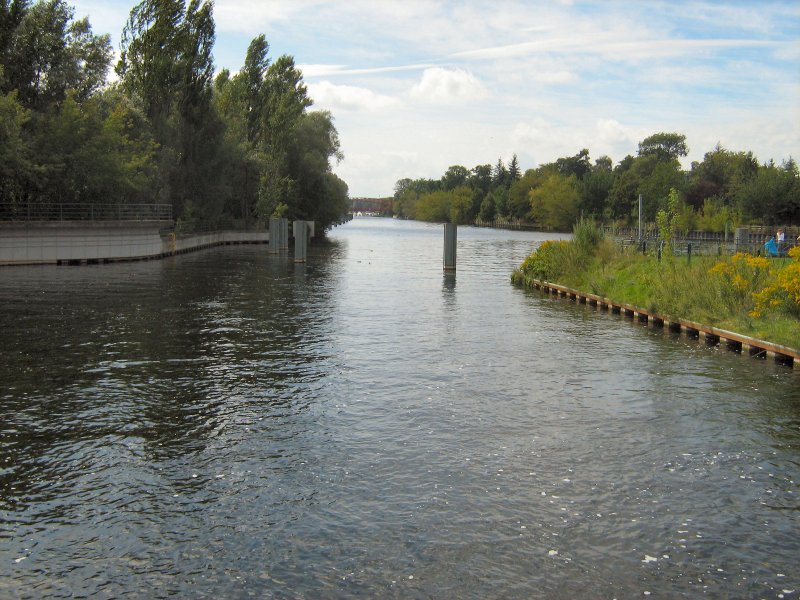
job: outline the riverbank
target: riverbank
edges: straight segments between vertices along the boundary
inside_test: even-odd
[[[730,331],[683,319],[653,313],[641,307],[618,302],[608,298],[588,293],[545,281],[531,280],[527,287],[535,289],[603,311],[608,311],[653,327],[658,328],[699,340],[703,340],[707,345],[724,347],[731,351],[749,355],[756,358],[770,358],[789,367],[800,366],[800,351],[795,349],[754,338]]]
[[[668,322],[682,320],[705,324],[706,328],[723,330],[797,351],[800,346],[800,249],[792,250],[786,259],[770,259],[739,253],[729,256],[705,256],[677,255],[670,251],[646,255],[603,238],[601,233],[577,228],[573,242],[545,242],[512,273],[513,284],[536,289],[544,282],[551,282],[581,293],[611,299],[620,305],[628,305]]]

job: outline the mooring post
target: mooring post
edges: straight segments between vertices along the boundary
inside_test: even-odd
[[[453,223],[444,223],[444,271],[456,271],[456,257],[457,235],[457,225]]]
[[[295,220],[293,226],[293,230],[295,242],[295,246],[294,263],[305,263],[307,256],[308,234],[309,229],[307,220]]]

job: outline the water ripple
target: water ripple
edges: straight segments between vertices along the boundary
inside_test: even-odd
[[[357,219],[311,247],[307,265],[295,265],[256,246],[215,249],[161,261],[70,269],[45,267],[0,270],[1,325],[6,341],[0,352],[0,502],[0,596],[7,597],[367,597],[586,597],[640,597],[646,592],[671,597],[774,597],[800,587],[796,568],[800,429],[798,372],[712,349],[587,307],[511,288],[507,275],[544,237],[538,234],[460,228],[457,275],[441,275],[442,227],[374,219]]]

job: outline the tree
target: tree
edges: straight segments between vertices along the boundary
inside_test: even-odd
[[[601,167],[593,169],[582,178],[580,189],[579,209],[585,217],[591,216],[601,220],[606,211],[608,198],[614,183],[614,176],[610,168]]]
[[[338,135],[328,111],[315,111],[303,115],[296,127],[291,141],[287,149],[288,175],[292,183],[290,192],[285,199],[288,207],[287,217],[291,219],[301,219],[318,220],[323,230],[328,228],[331,224],[346,212],[346,204],[336,206],[332,213],[326,205],[330,203],[329,191],[338,189],[329,176],[331,168],[330,161],[342,159]],[[337,194],[334,204],[338,203],[341,199]],[[328,215],[324,221],[322,215]]]
[[[449,222],[450,218],[450,204],[451,196],[450,192],[440,190],[423,195],[417,201],[415,218],[423,221],[432,222]]]
[[[557,159],[555,164],[559,173],[567,177],[573,175],[579,180],[583,179],[585,175],[591,171],[591,165],[588,149],[582,149],[579,153],[571,157],[561,158]]]
[[[513,154],[511,162],[508,169],[509,181],[509,186],[513,185],[517,181],[520,179],[521,175],[520,169],[518,161],[516,154]]]
[[[484,194],[488,193],[492,183],[492,166],[489,164],[475,166],[470,172],[468,183],[473,189],[479,189]]]
[[[539,187],[534,188],[529,194],[532,209],[531,211],[538,224],[561,231],[570,231],[578,217],[578,204],[579,194],[577,178],[572,174],[568,177],[558,174],[548,175]]]
[[[16,91],[0,96],[0,202],[11,202],[23,200],[26,194],[25,192],[33,176],[28,147],[23,137],[23,130],[30,119],[30,111],[22,106],[17,100],[17,93]],[[0,66],[0,77],[3,70]]]
[[[470,173],[466,168],[460,165],[455,165],[448,168],[441,180],[441,189],[448,191],[460,187],[466,184],[468,178]]]
[[[496,211],[494,202],[494,198],[492,194],[487,194],[483,199],[480,205],[479,212],[480,219],[486,222],[493,222],[496,215]]]
[[[451,223],[460,224],[466,223],[471,220],[471,206],[472,192],[467,186],[461,186],[450,191],[450,202],[449,219]]]
[[[116,69],[125,93],[141,99],[146,114],[151,121],[157,142],[166,148],[162,154],[169,166],[170,195],[174,213],[189,228],[201,222],[208,224],[219,218],[224,207],[224,196],[219,193],[219,180],[215,175],[220,164],[224,127],[212,105],[213,47],[215,32],[211,3],[191,0],[187,6],[183,0],[143,0],[131,10],[129,19],[123,31],[121,56]]]
[[[501,158],[499,158],[493,170],[492,175],[492,186],[497,187],[505,186],[508,176],[508,171],[506,167]]]
[[[796,174],[773,164],[768,164],[759,168],[757,174],[741,186],[736,195],[736,205],[750,218],[769,225],[800,223],[800,180]]]
[[[631,220],[637,211],[638,197],[641,193],[644,203],[644,218],[650,222],[655,218],[656,212],[663,208],[671,188],[683,190],[685,184],[683,174],[677,159],[661,160],[654,154],[646,154],[626,161],[627,169],[615,168],[615,177],[608,196],[608,208],[611,218]]]
[[[247,140],[254,145],[262,141],[261,137],[265,132],[263,125],[267,116],[265,104],[266,96],[264,85],[270,62],[268,55],[269,45],[263,34],[253,39],[248,48],[244,66],[238,79],[242,82],[244,103],[242,107],[247,120]]]
[[[686,198],[687,202],[694,207],[699,208],[703,206],[706,199],[713,198],[719,198],[724,205],[731,205],[738,189],[757,173],[759,166],[751,152],[732,152],[725,149],[718,143],[713,151],[705,153],[702,163],[693,163]]]
[[[651,135],[640,142],[638,152],[639,156],[646,156],[650,155],[654,156],[659,160],[675,160],[688,155],[688,148],[686,144],[686,136],[678,133],[666,133],[662,132]]]
[[[532,219],[531,215],[530,192],[541,185],[550,175],[557,173],[555,166],[551,163],[540,167],[536,169],[530,169],[516,182],[511,187],[508,194],[507,211],[510,217],[521,219]]]
[[[87,99],[103,85],[112,54],[109,35],[93,36],[88,19],[73,21],[74,9],[61,0],[41,1],[29,7],[26,2],[14,1],[10,5],[4,0],[0,5],[0,58],[4,67],[4,74],[0,81],[0,92],[6,93],[17,89],[19,103],[28,108],[42,110],[62,102],[71,90],[79,102]]]

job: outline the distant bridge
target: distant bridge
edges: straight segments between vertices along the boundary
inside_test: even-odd
[[[367,212],[372,213],[389,215],[392,214],[392,204],[393,200],[390,196],[386,198],[351,198],[353,214],[360,212],[365,213]]]

